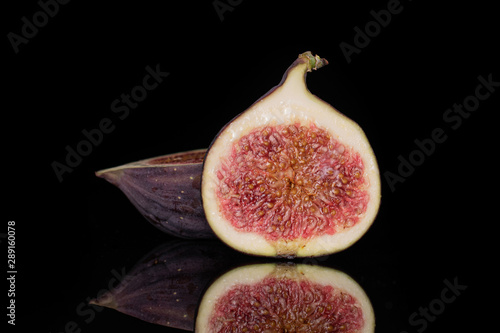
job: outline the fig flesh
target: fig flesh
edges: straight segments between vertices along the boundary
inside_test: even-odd
[[[375,321],[373,309],[365,292],[354,280],[344,273],[330,268],[309,265],[277,264],[255,264],[234,269],[225,274],[212,283],[205,293],[200,304],[196,321],[196,333],[231,332],[325,332],[365,333],[374,332]]]
[[[308,91],[305,80],[307,73],[328,64],[326,60],[307,52],[300,55],[296,61],[289,67],[280,83],[223,128],[212,143],[205,158],[202,179],[202,198],[206,219],[215,233],[223,242],[238,250],[253,255],[293,257],[326,255],[345,249],[362,237],[374,221],[380,204],[380,178],[376,158],[366,136],[360,126]]]
[[[97,176],[105,179],[116,186],[123,192],[142,215],[156,227],[164,232],[181,238],[192,239],[214,238],[215,237],[205,218],[201,197],[200,188],[201,175],[206,148],[196,150],[167,155],[143,160],[96,172]]]

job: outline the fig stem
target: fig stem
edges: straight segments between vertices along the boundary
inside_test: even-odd
[[[316,70],[327,65],[328,65],[328,61],[326,59],[322,58],[321,58],[317,55],[313,56],[313,54],[309,51],[308,51],[299,55],[299,59],[303,59],[307,61],[307,72],[311,72],[312,70]]]

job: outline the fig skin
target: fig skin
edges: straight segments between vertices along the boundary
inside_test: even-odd
[[[204,294],[199,306],[196,322],[195,333],[214,333],[211,326],[212,320],[222,319],[219,324],[224,323],[224,318],[230,323],[238,322],[238,318],[246,318],[241,322],[237,323],[236,331],[242,331],[256,329],[261,332],[327,332],[338,332],[342,331],[364,333],[373,333],[375,328],[375,316],[370,300],[360,285],[347,274],[332,268],[313,265],[277,262],[279,263],[263,263],[242,265],[231,270],[221,276],[212,283]],[[295,294],[299,286],[311,292],[310,286],[319,287],[324,288],[322,293],[333,287],[334,295],[333,300],[340,301],[340,305],[326,301],[331,299],[303,293]],[[242,287],[241,291],[232,296],[237,298],[237,309],[231,304],[224,303],[230,293]],[[349,307],[353,310],[358,308],[361,312],[361,317],[354,316],[355,323],[348,321],[353,319]],[[252,319],[259,327],[247,327]],[[339,298],[345,298],[350,300],[343,309],[344,301]],[[328,305],[331,311],[330,316],[326,314]],[[323,306],[323,310],[319,310],[319,306]],[[230,298],[231,303],[235,298]]]
[[[125,277],[116,288],[89,302],[91,304],[110,308],[150,323],[190,331],[194,330],[195,317],[197,308],[202,295],[209,283],[229,265],[241,260],[241,255],[233,251],[217,240],[207,240],[199,241],[178,239],[164,244],[151,251],[138,262]]]
[[[201,200],[200,183],[204,157],[206,149],[195,150],[151,158],[96,172],[97,176],[103,178],[120,189],[143,216],[158,229],[168,234],[185,239],[205,239],[216,238],[206,220]]]
[[[305,257],[327,255],[346,249],[357,241],[368,231],[378,212],[381,196],[379,168],[374,153],[361,127],[336,109],[310,92],[305,82],[306,74],[327,64],[326,60],[306,52],[298,57],[286,71],[280,83],[259,99],[246,110],[235,117],[222,128],[210,145],[204,161],[202,180],[202,198],[206,217],[215,234],[224,242],[238,251],[253,255],[273,257]],[[239,157],[230,156],[232,147],[238,145],[241,138],[251,135],[268,126],[275,129],[282,125],[295,125],[311,128],[311,126],[325,130],[338,142],[359,154],[364,170],[361,176],[364,180],[366,195],[363,204],[367,206],[359,215],[359,221],[353,227],[348,220],[340,221],[339,231],[310,238],[300,236],[294,239],[274,239],[266,238],[268,231],[249,231],[236,228],[231,222],[219,199],[219,184],[223,183],[224,175],[219,171],[230,170],[227,174],[232,174],[235,166]],[[259,217],[265,218],[267,209],[277,212],[277,206],[262,195],[280,197],[284,192],[275,195],[270,191],[262,194],[256,193],[251,200],[238,202],[233,206],[253,205],[252,211],[245,211],[241,209],[231,216],[240,225],[250,225],[249,219],[255,225],[260,223]],[[280,181],[285,180],[272,175],[264,182]],[[233,195],[225,200],[237,200],[239,192],[228,192]],[[242,181],[237,185],[223,185],[227,187],[233,186],[249,186]],[[233,161],[225,165],[221,164],[225,157]],[[282,212],[281,221],[285,221],[287,214]],[[237,184],[232,178],[228,177],[230,184]],[[252,172],[250,166],[244,172]],[[263,226],[271,227],[264,222]]]

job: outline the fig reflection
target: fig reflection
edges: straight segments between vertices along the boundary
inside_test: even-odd
[[[239,255],[218,241],[200,241],[176,240],[164,244],[145,255],[132,269],[116,288],[91,301],[91,304],[107,307],[151,323],[185,330],[193,331],[195,314],[202,294],[211,280],[235,261]]]
[[[118,287],[91,303],[108,307],[151,323],[198,332],[374,332],[374,316],[370,301],[361,287],[347,274],[331,268],[313,265],[278,262],[256,263],[264,259],[241,255],[217,241],[175,241],[166,244],[148,254],[137,264]],[[221,275],[227,268],[239,265]]]
[[[201,302],[196,322],[196,332],[342,332],[346,333],[357,332],[374,332],[374,316],[371,304],[363,289],[351,278],[346,274],[331,268],[299,264],[269,263],[243,266],[233,269],[216,280],[205,293]]]

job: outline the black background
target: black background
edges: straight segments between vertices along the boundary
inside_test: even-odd
[[[486,303],[497,295],[493,272],[497,262],[493,240],[497,219],[491,218],[498,196],[490,192],[498,176],[494,166],[499,87],[455,130],[442,119],[445,111],[474,93],[480,76],[499,82],[498,22],[493,5],[465,2],[401,1],[402,10],[348,63],[339,46],[343,42],[354,45],[355,27],[364,28],[373,18],[369,11],[387,9],[388,0],[367,2],[242,1],[220,19],[211,1],[185,2],[104,2],[74,1],[59,6],[59,10],[16,54],[7,36],[11,32],[21,35],[24,15],[30,21],[41,8],[37,1],[23,1],[22,5],[3,10],[5,68],[2,109],[3,161],[3,219],[1,233],[7,233],[7,220],[16,221],[16,326],[8,329],[26,332],[63,332],[68,322],[75,322],[81,332],[137,331],[146,332],[167,332],[176,330],[150,324],[112,310],[97,312],[92,320],[76,312],[77,307],[109,284],[114,271],[129,271],[137,261],[155,247],[173,239],[148,224],[117,188],[94,176],[94,171],[150,157],[208,146],[221,127],[280,81],[282,74],[300,53],[309,50],[329,60],[329,66],[308,75],[308,89],[360,124],[371,143],[378,159],[382,180],[382,202],[379,214],[370,231],[351,248],[329,257],[322,263],[342,270],[357,280],[366,291],[375,308],[377,332],[415,332],[423,326],[411,325],[408,317],[441,296],[445,280],[458,282],[468,288],[426,327],[424,332],[449,332],[469,328],[477,331],[494,326]],[[110,118],[115,127],[60,183],[51,165],[55,161],[64,163],[67,145],[74,148],[84,138],[82,131],[97,128],[101,119]],[[434,128],[442,128],[447,137],[393,192],[384,176],[386,172],[398,173],[399,155],[407,158],[417,147],[413,141],[429,138]],[[142,83],[146,66],[157,67],[171,74],[122,120],[111,109],[111,103]],[[6,272],[7,250],[2,238],[2,249]]]

